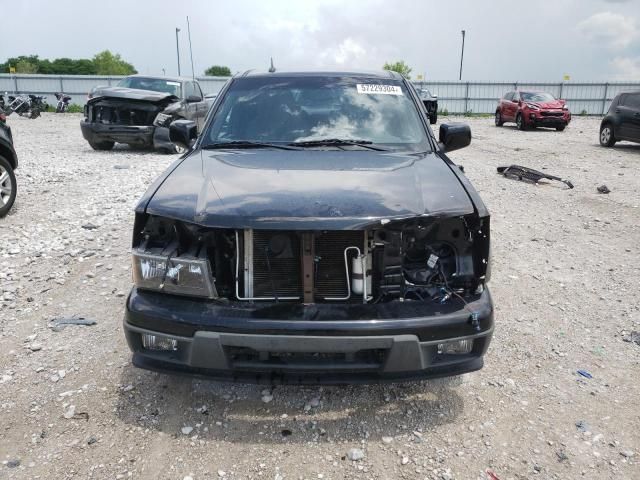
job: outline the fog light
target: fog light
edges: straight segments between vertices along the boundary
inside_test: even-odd
[[[473,345],[473,339],[464,339],[466,340],[461,340],[449,342],[441,343],[438,344],[438,354],[466,354],[471,352]]]
[[[176,351],[178,343],[177,340],[165,337],[158,336],[150,334],[142,334],[142,343],[144,348],[148,350],[165,351]]]

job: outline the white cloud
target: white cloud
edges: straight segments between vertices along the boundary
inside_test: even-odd
[[[321,57],[327,59],[329,64],[334,63],[338,65],[347,65],[352,64],[359,58],[366,55],[366,51],[358,42],[347,36],[337,47],[328,49],[321,53]]]
[[[579,31],[594,42],[601,43],[613,48],[623,48],[628,46],[637,38],[639,34],[635,18],[610,12],[601,12],[593,15],[577,24]]]
[[[630,58],[632,57],[616,57],[611,61],[611,65],[616,72],[615,77],[616,80],[631,80],[636,81],[640,76],[640,57]]]

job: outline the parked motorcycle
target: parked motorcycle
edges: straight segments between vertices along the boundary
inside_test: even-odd
[[[46,111],[47,107],[47,104],[44,96],[42,96],[31,94],[26,95],[8,95],[9,104],[3,107],[4,113],[8,116],[15,112],[16,113],[21,116],[33,119],[39,117],[42,111]]]
[[[30,100],[30,104],[31,114],[28,118],[36,118],[40,116],[41,112],[46,111],[48,107],[48,105],[46,101],[46,97],[41,95],[34,95],[30,94],[29,96]]]
[[[71,100],[71,96],[68,95],[61,92],[55,94],[57,101],[56,109],[56,113],[63,113],[67,111]]]

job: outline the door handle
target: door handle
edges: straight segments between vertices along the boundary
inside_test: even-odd
[[[634,113],[635,118],[636,117],[639,117],[640,116],[640,112],[638,112]]]

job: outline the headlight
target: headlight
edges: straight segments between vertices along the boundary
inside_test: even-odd
[[[537,105],[533,104],[527,103],[526,106],[533,110],[540,110],[540,109]]]
[[[217,292],[212,279],[211,270],[209,262],[205,257],[196,257],[185,255],[175,256],[166,256],[133,250],[133,277],[135,285],[139,288],[166,292],[174,294],[196,296],[210,298],[217,298]]]
[[[167,114],[159,113],[156,117],[154,121],[154,125],[159,126],[164,126],[171,120],[172,116]]]
[[[567,104],[563,105],[562,109],[565,110],[569,110],[568,106],[566,105]]]

